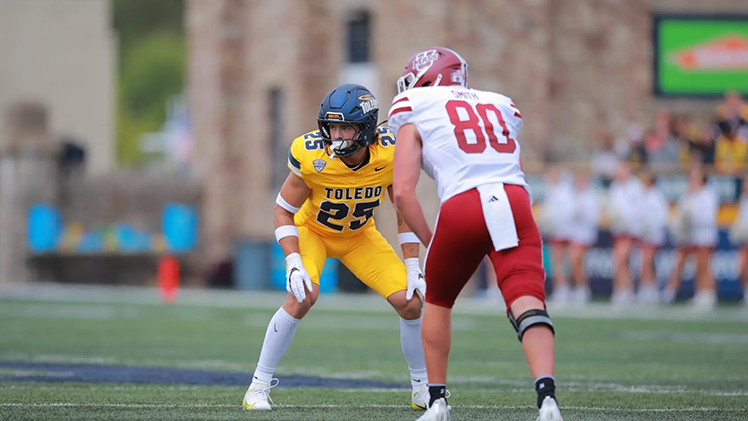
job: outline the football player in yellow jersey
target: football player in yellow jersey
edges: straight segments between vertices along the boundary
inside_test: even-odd
[[[297,325],[317,300],[319,293],[319,279],[326,257],[336,257],[363,282],[386,299],[400,316],[400,335],[402,350],[409,367],[412,387],[411,406],[415,409],[424,409],[429,401],[426,370],[421,339],[421,320],[422,300],[426,287],[418,260],[419,240],[398,216],[398,234],[405,262],[401,261],[393,249],[377,230],[372,216],[377,207],[384,202],[385,192],[392,198],[393,165],[395,138],[387,128],[377,128],[378,112],[377,101],[370,91],[361,85],[345,84],[328,93],[322,102],[318,116],[318,129],[295,139],[289,151],[288,164],[291,172],[282,187],[276,201],[275,217],[276,237],[286,257],[288,294],[286,300],[270,321],[252,383],[245,394],[243,408],[253,410],[271,410],[269,392],[279,381],[272,377],[275,369],[293,339]]]

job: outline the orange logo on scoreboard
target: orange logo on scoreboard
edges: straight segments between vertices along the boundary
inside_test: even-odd
[[[672,59],[677,66],[683,70],[690,71],[733,71],[737,70],[748,71],[748,37],[741,34],[730,34],[718,39],[693,47],[674,52],[672,55]]]

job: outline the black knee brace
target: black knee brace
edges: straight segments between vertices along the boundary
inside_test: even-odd
[[[518,334],[519,341],[521,342],[525,331],[530,328],[543,325],[549,327],[555,336],[555,330],[552,322],[547,312],[544,310],[532,309],[522,313],[516,320],[511,310],[508,313],[508,315],[510,322]]]

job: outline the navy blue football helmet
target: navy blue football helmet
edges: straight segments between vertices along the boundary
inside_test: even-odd
[[[344,84],[329,92],[322,101],[317,119],[320,133],[325,143],[327,153],[334,157],[345,157],[351,155],[375,142],[377,134],[376,129],[378,118],[378,103],[373,94],[366,88],[357,84]],[[355,138],[340,142],[331,140],[329,125],[335,122],[350,123],[359,126],[359,131]]]

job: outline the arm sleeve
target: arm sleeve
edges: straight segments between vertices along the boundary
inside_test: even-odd
[[[507,127],[510,131],[511,137],[516,140],[522,128],[523,124],[522,116],[519,110],[513,102],[510,102],[508,109],[508,111],[505,115]]]
[[[597,224],[599,220],[599,198],[596,192],[592,191],[587,193],[586,197],[585,210],[588,220],[592,224]]]
[[[301,170],[301,162],[298,158],[301,156],[299,148],[301,143],[295,140],[288,152],[288,159],[287,166],[292,172],[298,176],[303,178]]]
[[[653,219],[655,222],[657,227],[663,227],[667,225],[667,221],[669,216],[669,205],[664,195],[660,194],[657,197],[656,205],[656,209],[653,209]]]
[[[393,100],[392,106],[391,106],[388,119],[388,126],[392,133],[396,135],[400,128],[404,125],[414,122],[414,114],[411,100],[407,97],[407,91],[396,96]]]
[[[738,214],[738,218],[737,219],[741,221],[741,223],[748,225],[748,196],[741,198],[739,206]]]

